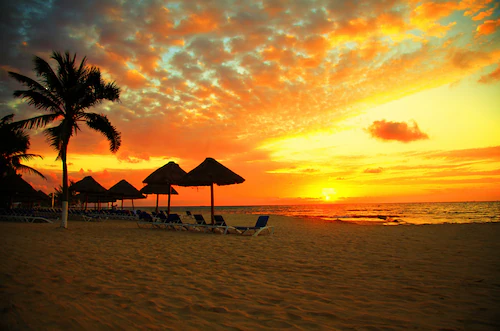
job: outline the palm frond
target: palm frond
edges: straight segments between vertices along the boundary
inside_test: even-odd
[[[17,167],[17,171],[18,170],[22,172],[33,174],[40,176],[41,178],[46,179],[46,178],[42,173],[35,169],[31,167],[21,164],[20,163]]]
[[[95,130],[101,133],[106,137],[110,144],[110,151],[114,153],[118,150],[121,144],[121,135],[111,123],[105,115],[94,113],[85,113],[83,117],[86,119],[86,123],[90,128]]]
[[[33,90],[40,91],[38,92],[46,90],[46,88],[38,82],[35,80],[23,75],[13,72],[9,71],[8,74],[13,78],[23,85]]]
[[[9,75],[23,85],[29,89],[27,90],[18,90],[14,92],[14,96],[22,98],[28,100],[29,104],[34,105],[39,109],[59,108],[62,101],[58,97],[58,93],[52,93],[51,91],[55,89],[56,87],[50,85],[44,86],[40,83],[26,76],[13,72],[9,72]],[[49,65],[49,69],[42,69],[45,70],[51,70]],[[40,62],[38,65],[43,66]],[[44,82],[48,85],[50,83]],[[40,61],[44,61],[41,58]]]
[[[35,108],[45,110],[56,112],[62,111],[58,102],[54,101],[55,97],[53,99],[48,91],[45,91],[45,93],[41,93],[37,91],[33,90],[17,90],[12,94],[16,97],[27,100],[29,105],[35,106]]]
[[[59,95],[62,91],[62,86],[60,81],[50,65],[43,59],[39,57],[35,56],[34,61],[35,66],[34,70],[38,76],[42,77],[44,83],[46,88],[51,91],[54,91],[53,95],[55,96]]]
[[[46,138],[49,143],[55,150],[59,151],[61,150],[63,141],[61,123],[60,125],[53,127],[48,128],[44,130],[44,134]]]
[[[19,154],[14,156],[15,159],[19,161],[16,162],[20,162],[21,160],[25,161],[29,161],[35,158],[38,158],[43,159],[43,157],[41,155],[28,153],[22,153],[24,154]]]
[[[14,114],[11,114],[7,115],[0,119],[0,126],[3,126],[9,124],[13,121]]]
[[[14,122],[21,127],[29,129],[46,127],[49,124],[53,122],[59,118],[63,114],[54,113],[56,114],[47,114],[34,117],[29,119],[17,121],[18,122]]]

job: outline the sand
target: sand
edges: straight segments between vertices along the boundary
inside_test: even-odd
[[[139,229],[134,222],[113,220],[97,223],[70,221],[68,230],[59,229],[57,224],[29,224],[0,222],[0,317],[0,328],[7,330],[125,330],[146,329],[169,330],[443,330],[500,330],[500,322],[500,224],[431,225],[423,226],[367,226],[321,222],[273,215],[268,222],[276,228],[273,236],[247,237],[147,229]],[[227,215],[226,220],[232,224],[252,224],[257,217],[252,215]]]

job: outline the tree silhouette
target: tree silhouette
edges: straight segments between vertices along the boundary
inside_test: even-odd
[[[35,174],[45,179],[44,175],[35,169],[20,163],[35,158],[43,158],[40,155],[27,153],[30,146],[30,140],[28,134],[13,121],[14,114],[10,114],[0,119],[0,141],[2,142],[0,145],[0,176],[4,177],[8,175],[16,174],[19,172],[25,172]]]
[[[63,171],[62,194],[62,208],[61,227],[67,228],[69,191],[68,186],[67,151],[70,138],[80,130],[80,124],[84,123],[90,128],[103,134],[110,143],[110,151],[114,153],[118,150],[121,144],[121,136],[105,115],[87,111],[89,109],[100,104],[105,100],[119,101],[120,88],[113,82],[106,82],[102,79],[99,67],[86,65],[86,56],[78,66],[76,62],[76,54],[53,52],[51,58],[57,62],[57,68],[56,72],[44,59],[34,56],[34,70],[39,80],[37,81],[14,72],[9,72],[9,75],[26,87],[26,90],[18,90],[14,91],[14,97],[21,98],[45,114],[21,121],[24,128],[45,128],[44,132],[50,145],[58,151],[58,157],[62,162]],[[56,123],[56,126],[46,127],[51,123]]]

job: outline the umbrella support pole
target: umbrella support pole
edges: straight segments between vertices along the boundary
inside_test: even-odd
[[[170,210],[171,194],[171,186],[169,183],[168,188],[168,193],[169,191],[168,198],[168,203],[167,212],[167,216],[170,215]]]
[[[214,217],[214,194],[213,189],[214,191],[213,184],[212,182],[211,185],[211,216],[211,224],[213,225],[215,224]]]
[[[158,209],[159,199],[159,194],[157,194],[156,205],[156,213],[158,213]]]

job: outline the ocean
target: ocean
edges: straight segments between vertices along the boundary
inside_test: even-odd
[[[273,205],[251,206],[215,206],[215,214],[244,214],[267,215],[278,215],[303,218],[317,221],[347,223],[370,225],[409,225],[442,224],[483,223],[500,222],[500,200],[491,202],[469,202],[415,203],[345,204],[318,204],[296,205]],[[210,214],[210,206],[186,207],[172,206],[171,212],[183,214],[188,210],[192,213]],[[153,211],[155,207],[138,207],[138,209]],[[166,210],[166,206],[160,206],[159,210]]]

